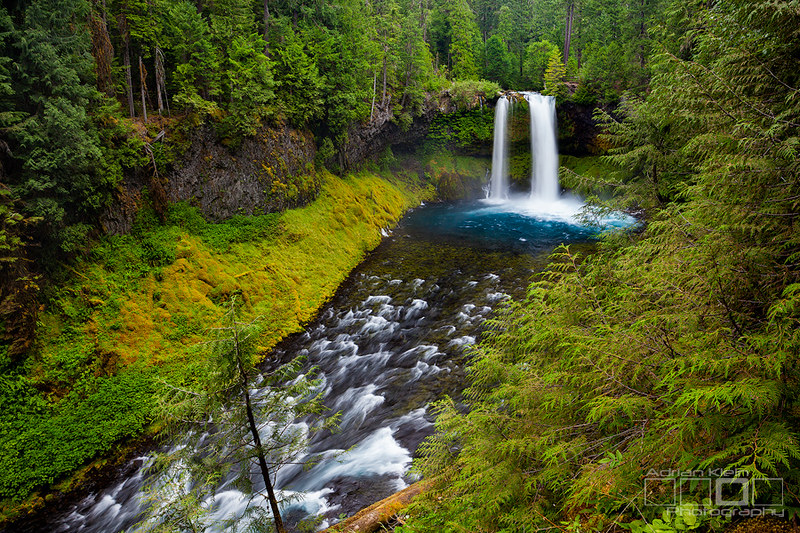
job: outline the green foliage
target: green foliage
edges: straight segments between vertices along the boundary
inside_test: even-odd
[[[0,346],[0,365],[22,373],[47,401],[38,413],[46,426],[63,415],[60,406],[78,390],[86,400],[122,365],[131,365],[142,342],[142,353],[152,353],[159,342],[177,342],[196,333],[204,315],[199,304],[172,316],[166,310],[175,300],[161,284],[165,276],[177,276],[197,246],[210,254],[246,250],[256,257],[285,231],[276,214],[209,224],[184,204],[169,209],[163,227],[146,211],[131,236],[101,239],[89,253],[101,214],[126,176],[147,179],[153,168],[143,140],[163,129],[185,132],[189,126],[211,121],[231,145],[269,120],[309,129],[322,141],[318,160],[333,164],[337,147],[347,142],[349,128],[361,121],[390,119],[407,128],[422,112],[431,110],[450,76],[455,79],[448,92],[461,112],[434,125],[435,140],[462,148],[472,148],[491,139],[491,114],[479,110],[500,91],[496,82],[473,81],[486,67],[504,85],[537,85],[542,54],[562,38],[562,6],[557,2],[536,2],[536,10],[521,0],[444,2],[336,0],[332,2],[270,2],[267,21],[262,4],[239,0],[198,3],[181,0],[36,0],[11,3],[0,8],[0,144],[3,179],[11,191],[2,200],[0,246],[5,246],[0,292],[7,344]],[[607,1],[579,3],[574,42],[586,56],[586,95],[603,98],[626,87],[637,88],[648,75],[647,17],[657,11],[657,2],[622,7]],[[47,286],[49,322],[35,358],[23,356],[31,347],[39,306],[36,268],[54,272],[74,268],[81,280],[87,263],[69,261],[88,253],[99,266],[88,283],[65,288],[57,281]],[[390,194],[384,215],[362,208],[363,197],[336,189],[338,197],[357,205],[359,225],[334,224],[335,242],[372,242],[374,224],[395,218],[406,201]],[[673,160],[689,157],[690,147],[676,157],[670,143],[636,161],[656,164],[662,199],[673,200],[693,181],[668,168]],[[55,477],[93,456],[112,440],[95,437],[92,444],[67,453]],[[238,283],[220,267],[203,279],[226,281],[215,285],[210,298],[219,303]],[[300,252],[294,266],[306,274],[286,274],[284,279],[338,279],[330,273],[313,272]],[[318,178],[303,176],[287,184],[287,199],[319,186]],[[336,254],[336,267],[349,268],[362,249],[352,245]],[[151,310],[175,331],[154,333],[142,326]],[[175,160],[175,152],[161,144],[152,151],[158,170]],[[304,297],[287,296],[288,301],[314,302],[333,282],[319,282],[315,294],[295,286]],[[162,100],[168,105],[161,116],[144,125],[144,112]],[[674,30],[697,27],[685,11],[674,14]],[[306,312],[285,305],[274,312],[300,321]],[[147,305],[125,298],[132,291],[145,291]],[[613,42],[619,40],[625,60],[613,62]],[[34,480],[9,491],[21,494],[41,482]],[[131,409],[144,420],[145,405],[133,402]],[[297,215],[297,224],[329,219]],[[180,298],[203,298],[194,287]],[[442,187],[461,191],[457,178]],[[277,337],[293,326],[281,326],[272,334]],[[49,453],[60,453],[56,437]],[[785,309],[790,309],[794,298],[787,294]],[[265,302],[283,298],[261,294]],[[621,73],[635,81],[620,83]],[[638,120],[632,112],[622,122]],[[118,353],[129,356],[117,364]]]
[[[171,204],[167,216],[167,222],[184,229],[191,234],[198,236],[213,249],[222,252],[229,250],[230,246],[235,243],[243,243],[257,241],[268,241],[279,233],[282,228],[279,212],[262,215],[246,216],[237,215],[221,223],[210,223],[205,220],[197,209],[184,203]]]
[[[280,89],[281,100],[286,107],[286,111],[291,120],[300,125],[305,125],[322,115],[322,104],[323,82],[316,65],[312,58],[306,53],[301,36],[297,35],[286,20],[283,24],[282,35],[286,45],[275,51],[276,63],[276,76]]]
[[[451,83],[448,91],[459,110],[468,110],[478,108],[482,108],[489,100],[493,100],[500,94],[501,88],[497,83],[491,81],[481,80],[458,80]]]
[[[466,0],[457,0],[450,4],[450,10],[448,14],[448,19],[451,30],[450,56],[452,61],[451,70],[454,79],[475,79],[478,74],[478,68],[476,60],[476,50],[479,37],[472,10]]]
[[[541,94],[555,96],[558,102],[563,101],[569,97],[569,92],[566,83],[566,68],[561,60],[560,55],[558,51],[553,51],[548,59],[547,67],[544,73],[544,89]]]
[[[648,209],[679,200],[682,192],[693,180],[693,154],[684,149],[685,140],[679,133],[691,134],[686,124],[672,106],[660,104],[654,99],[646,106],[640,99],[629,95],[619,108],[620,120],[599,109],[595,113],[596,120],[605,127],[607,133],[600,138],[610,145],[608,161],[634,173],[636,179],[615,183],[613,187],[622,201],[620,208],[640,207]]]
[[[24,378],[17,376],[13,382],[7,377],[3,378],[0,400],[3,404],[0,425],[2,429],[0,463],[0,497],[16,499],[24,498],[32,490],[44,487],[108,450],[111,445],[126,437],[138,435],[147,422],[153,407],[152,396],[153,386],[146,374],[123,373],[113,377],[97,379],[87,391],[74,391],[55,405],[45,402]]]
[[[657,488],[644,486],[648,471],[730,469],[759,482],[750,503],[775,505],[785,494],[767,478],[780,477],[787,488],[800,483],[800,410],[797,331],[800,271],[796,264],[800,242],[796,228],[800,170],[797,155],[800,108],[796,95],[799,18],[791,2],[768,3],[743,0],[711,7],[695,3],[686,13],[694,29],[689,47],[676,56],[673,41],[653,67],[652,90],[646,101],[626,96],[620,117],[603,116],[613,153],[608,159],[630,173],[584,180],[598,194],[618,193],[615,202],[601,202],[601,211],[626,206],[641,209],[648,223],[640,232],[609,236],[596,254],[584,258],[566,248],[559,249],[522,301],[510,303],[485,333],[470,367],[466,409],[447,399],[437,405],[437,433],[420,448],[419,470],[433,481],[433,489],[419,504],[403,531],[466,530],[517,530],[561,524],[574,530],[606,530],[622,525],[631,531],[675,531],[719,529],[723,524],[706,511],[713,510],[700,483],[675,480],[682,505],[674,507],[673,483]],[[783,504],[797,507],[797,494],[790,494]]]
[[[0,337],[4,344],[0,353],[0,372],[13,367],[31,346],[34,340],[39,308],[38,295],[39,290],[38,277],[31,269],[27,249],[30,243],[26,233],[29,226],[39,222],[34,219],[26,218],[20,211],[19,202],[15,202],[9,189],[0,185],[0,328]]]
[[[548,66],[549,60],[554,54],[558,54],[559,50],[555,45],[548,41],[540,41],[529,44],[526,53],[524,69],[529,81],[531,89],[542,91],[545,87],[545,72]]]
[[[171,23],[164,24],[165,34],[165,44],[169,53],[180,59],[172,77],[176,92],[173,100],[176,105],[200,114],[214,116],[219,110],[218,104],[212,100],[220,91],[219,67],[220,63],[219,52],[211,41],[211,30],[208,23],[191,3],[183,1],[172,3],[165,12],[165,16]]]
[[[616,41],[600,47],[590,47],[586,52],[586,57],[579,72],[580,90],[606,101],[613,102],[618,99],[622,91],[633,85],[628,83],[633,75],[633,70],[627,60],[625,52],[620,44]]]
[[[429,129],[428,138],[442,146],[453,146],[461,148],[477,147],[491,141],[493,134],[493,115],[487,105],[486,109],[477,109],[444,115],[440,115],[434,120]]]
[[[264,376],[255,366],[258,332],[254,323],[240,323],[237,319],[236,300],[234,296],[222,327],[213,330],[212,348],[198,383],[178,384],[164,383],[159,400],[159,408],[169,436],[182,439],[182,445],[157,457],[153,470],[162,473],[151,477],[149,514],[138,529],[150,532],[155,524],[159,529],[181,527],[192,522],[194,532],[210,527],[210,509],[204,507],[200,496],[211,494],[228,473],[236,474],[232,485],[252,497],[259,495],[277,506],[278,502],[272,490],[271,481],[280,467],[288,463],[294,464],[307,449],[309,438],[317,431],[334,428],[338,417],[322,418],[324,389],[320,388],[321,381],[309,379],[309,372],[302,373],[302,359],[297,359]],[[266,488],[256,491],[250,469],[251,463],[259,464]],[[307,429],[295,426],[295,420],[312,414],[319,423]],[[251,510],[259,522],[268,522],[263,507],[256,505]],[[234,516],[226,529],[235,528],[240,516]],[[250,391],[258,383],[258,393]],[[280,516],[274,518],[280,524]]]
[[[152,210],[142,211],[130,235],[102,237],[88,254],[61,265],[64,277],[38,294],[37,279],[16,269],[31,262],[8,260],[26,251],[11,233],[0,265],[14,267],[0,272],[19,281],[19,286],[7,283],[4,303],[25,325],[27,304],[33,305],[33,320],[40,322],[36,346],[15,354],[6,343],[0,353],[0,488],[3,498],[23,499],[57,481],[69,481],[70,474],[98,457],[114,454],[114,446],[130,437],[139,436],[152,418],[154,385],[162,381],[193,386],[206,379],[205,358],[198,357],[195,345],[203,340],[208,328],[219,324],[223,309],[234,295],[247,294],[243,312],[264,316],[258,354],[260,358],[283,337],[302,328],[369,248],[380,242],[379,229],[395,222],[405,208],[419,203],[419,199],[374,176],[362,175],[344,180],[328,175],[321,196],[309,207],[277,214],[235,218],[215,225],[204,220],[197,209],[184,204],[169,206],[163,225]],[[27,224],[15,214],[14,203],[0,202],[0,213],[7,207],[6,230]]]
[[[511,76],[513,72],[513,68],[512,59],[509,55],[505,44],[499,35],[494,35],[485,43],[483,76],[487,79],[494,81],[507,88],[511,88]]]
[[[701,529],[705,531],[719,531],[729,521],[730,517],[724,518],[717,514],[711,515],[710,512],[718,510],[709,498],[705,498],[701,505],[693,502],[682,503],[673,510],[663,512],[660,518],[656,518],[649,522],[642,520],[636,520],[620,525],[633,533],[647,533],[688,531]]]

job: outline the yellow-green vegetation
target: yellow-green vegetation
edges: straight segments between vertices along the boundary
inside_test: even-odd
[[[3,399],[0,493],[8,510],[35,491],[63,478],[91,460],[108,452],[115,443],[145,431],[152,411],[151,394],[158,379],[189,382],[202,367],[202,344],[208,337],[208,329],[219,323],[230,295],[241,294],[245,319],[260,317],[260,359],[284,336],[300,330],[337,288],[341,281],[381,239],[380,229],[394,224],[406,209],[428,197],[427,189],[414,189],[398,181],[366,173],[340,178],[324,173],[321,197],[304,208],[253,217],[237,217],[220,224],[208,224],[193,207],[181,203],[170,207],[165,224],[159,224],[151,213],[142,215],[131,235],[104,237],[88,255],[67,266],[72,277],[52,294],[47,309],[42,313],[37,352],[17,375],[3,377],[16,394]]]
[[[102,243],[93,258],[83,260],[74,268],[79,273],[74,286],[64,289],[59,308],[45,315],[41,368],[49,370],[56,366],[65,349],[60,342],[65,323],[80,313],[81,333],[100,351],[110,354],[124,366],[142,360],[152,365],[171,362],[186,355],[173,349],[175,345],[191,345],[202,340],[204,330],[225,312],[218,304],[234,293],[243,293],[249,313],[265,317],[263,346],[267,348],[311,318],[318,307],[330,296],[344,277],[380,239],[379,229],[394,223],[415,198],[383,179],[368,174],[342,179],[327,174],[321,198],[308,207],[287,211],[281,215],[265,215],[251,220],[237,217],[226,224],[207,224],[194,209],[179,205],[172,208],[167,228],[148,228],[130,237],[111,237]],[[136,240],[144,249],[145,261],[136,272],[131,272],[135,258],[125,257],[124,264],[116,265],[114,258],[127,255]],[[237,223],[247,236],[227,235]]]

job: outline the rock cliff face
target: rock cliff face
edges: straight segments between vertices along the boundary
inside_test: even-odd
[[[144,190],[148,190],[153,201],[186,201],[198,207],[207,220],[220,221],[237,214],[254,214],[272,212],[306,204],[315,198],[319,191],[320,183],[314,168],[316,149],[312,133],[285,127],[263,127],[254,137],[245,138],[235,150],[225,146],[211,127],[203,126],[192,132],[188,150],[164,179],[153,179],[145,169],[131,174],[117,193],[114,203],[101,217],[102,228],[109,234],[119,234],[129,232],[138,211],[144,203]]]
[[[144,203],[143,193],[146,188],[155,201],[186,201],[198,207],[208,220],[219,221],[237,214],[253,214],[277,211],[306,204],[315,198],[319,191],[320,184],[314,168],[316,146],[312,133],[285,127],[262,128],[256,136],[244,139],[235,150],[225,146],[211,127],[203,126],[192,132],[188,150],[164,179],[152,179],[149,169],[130,174],[118,192],[114,203],[100,219],[106,233],[118,234],[130,231],[137,212]],[[433,120],[437,115],[457,111],[447,95],[437,98],[428,97],[424,103],[421,115],[405,121],[394,116],[392,105],[377,106],[371,118],[350,127],[346,141],[326,165],[345,171],[355,170],[365,161],[380,155],[387,147],[394,146],[403,151],[412,151],[426,135]],[[576,155],[596,154],[602,151],[597,139],[598,129],[592,117],[594,106],[566,102],[558,106],[559,148],[561,153]],[[490,152],[492,143],[487,143],[485,148]],[[519,130],[527,134],[528,125]]]
[[[559,152],[573,156],[596,155],[602,152],[602,146],[597,137],[601,132],[593,118],[593,114],[596,107],[595,105],[578,104],[573,102],[565,102],[557,106],[558,134]]]
[[[380,154],[388,147],[398,145],[402,148],[413,146],[425,136],[433,119],[440,113],[453,111],[449,97],[445,96],[440,98],[427,97],[423,105],[421,115],[404,124],[402,120],[397,118],[393,115],[392,106],[388,105],[382,109],[377,106],[372,118],[361,123],[355,124],[348,130],[348,140],[340,150],[338,164],[344,170],[353,170],[370,158]]]
[[[313,134],[289,128],[262,128],[256,136],[244,139],[239,147],[232,151],[223,145],[209,127],[203,127],[195,131],[191,144],[182,164],[168,178],[166,188],[169,201],[186,201],[196,205],[208,220],[219,221],[237,214],[254,214],[271,212],[306,204],[318,195],[320,183],[315,175],[313,163],[316,152]]]
[[[283,127],[262,128],[254,137],[247,138],[235,149],[226,147],[211,127],[203,126],[192,132],[188,150],[164,179],[152,179],[150,170],[141,170],[128,176],[116,195],[114,203],[101,217],[101,224],[106,233],[121,234],[129,232],[139,209],[143,206],[145,189],[153,201],[186,201],[198,207],[207,220],[220,221],[237,214],[254,214],[278,211],[303,205],[313,200],[319,192],[320,184],[314,165],[317,150],[312,132]],[[430,123],[437,113],[448,111],[449,99],[428,99],[424,105],[422,115],[403,125],[393,117],[392,106],[376,110],[371,119],[350,127],[347,141],[328,164],[335,164],[343,171],[355,170],[365,161],[380,154],[389,146],[397,144],[413,144],[426,135]]]

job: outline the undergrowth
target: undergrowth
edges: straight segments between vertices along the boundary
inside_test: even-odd
[[[153,383],[160,378],[178,382],[191,381],[201,367],[197,347],[225,313],[225,304],[232,295],[241,295],[245,319],[259,317],[263,334],[259,340],[258,357],[263,358],[280,339],[300,329],[332,295],[343,279],[381,239],[380,229],[394,224],[406,209],[418,202],[425,189],[410,192],[406,185],[368,173],[341,178],[326,173],[321,196],[309,206],[276,214],[233,218],[220,224],[207,223],[195,208],[185,204],[171,205],[164,225],[151,213],[143,212],[130,235],[102,237],[90,254],[65,267],[71,274],[69,282],[50,292],[48,305],[40,317],[38,348],[25,364],[0,376],[0,493],[6,518],[19,510],[19,502],[107,452],[115,442],[141,434],[151,421]]]

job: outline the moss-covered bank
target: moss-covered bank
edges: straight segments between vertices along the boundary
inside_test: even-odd
[[[230,295],[242,294],[247,318],[261,317],[261,358],[279,339],[302,328],[367,252],[381,241],[380,229],[394,224],[406,209],[432,196],[432,189],[417,182],[365,173],[339,178],[327,173],[321,175],[322,192],[319,198],[304,208],[253,217],[236,217],[219,225],[206,222],[196,209],[181,203],[171,206],[166,224],[158,224],[153,217],[141,216],[131,235],[105,237],[89,255],[68,266],[73,276],[50,295],[50,303],[42,314],[38,350],[19,374],[5,377],[4,388],[15,388],[16,405],[4,405],[1,427],[0,488],[6,518],[43,503],[32,491],[47,488],[98,457],[111,452],[116,443],[147,431],[152,411],[151,393],[156,379],[190,380],[198,369],[207,330],[218,323]]]

